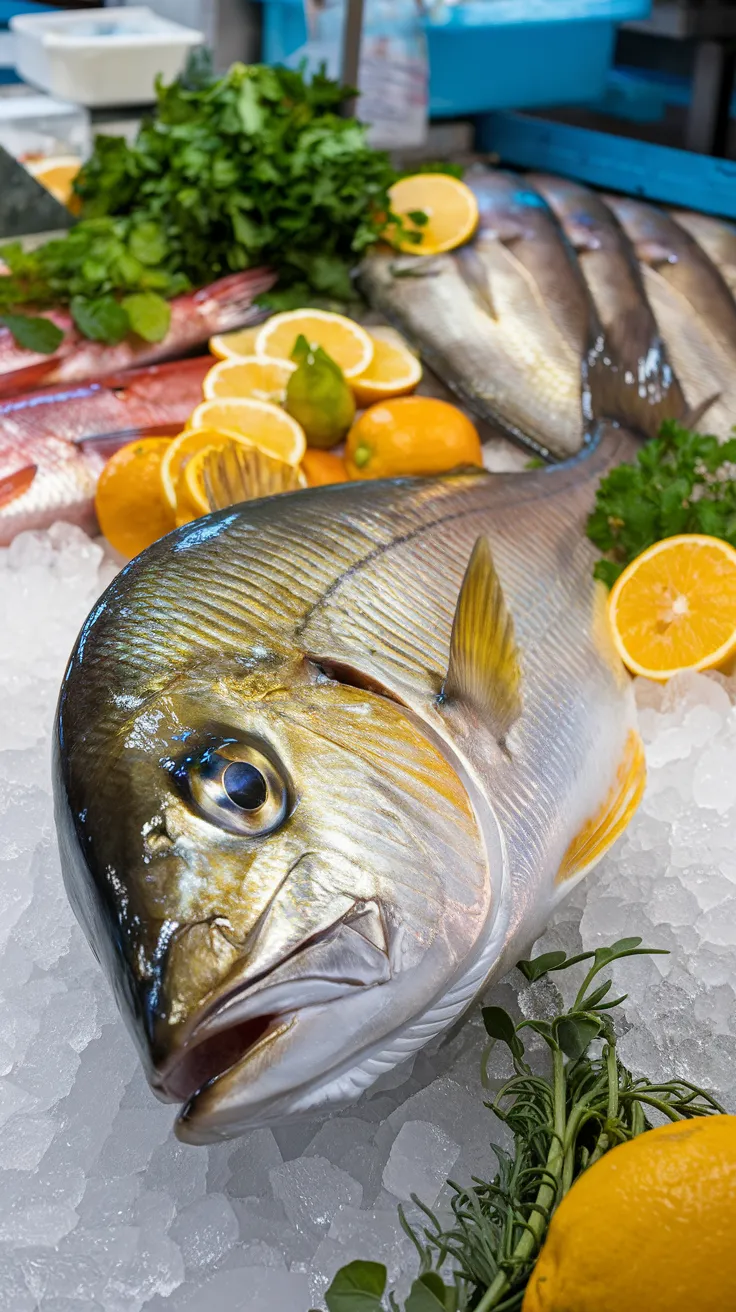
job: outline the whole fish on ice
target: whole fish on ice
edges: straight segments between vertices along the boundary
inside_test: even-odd
[[[690,234],[720,272],[733,295],[736,296],[736,224],[710,215],[688,211],[672,210],[671,214],[676,223]]]
[[[584,463],[521,475],[458,474],[441,478],[366,482],[287,493],[214,513],[165,537],[124,568],[91,613],[73,651],[60,694],[55,753],[56,818],[65,881],[74,909],[111,982],[156,1094],[183,1105],[176,1125],[180,1138],[199,1144],[348,1103],[462,1013],[488,982],[526,952],[558,899],[602,854],[626,824],[642,792],[644,769],[629,680],[611,646],[601,586],[591,578],[595,552],[581,530],[600,474],[632,451],[631,438],[611,430]]]
[[[646,291],[691,416],[689,422],[705,431],[727,439],[736,419],[736,303],[721,273],[689,233],[664,211],[646,203],[623,196],[605,196],[605,200],[625,230],[641,264]]]
[[[82,338],[67,311],[49,312],[48,317],[66,333],[57,351],[50,355],[43,355],[18,347],[8,329],[0,327],[0,396],[16,394],[37,386],[99,379],[114,372],[139,367],[183,355],[206,343],[210,336],[246,325],[261,313],[253,304],[255,298],[273,285],[275,279],[268,269],[257,269],[227,276],[201,289],[180,295],[170,302],[171,320],[168,333],[162,341],[153,344],[133,335],[117,345],[109,346]]]
[[[656,436],[664,419],[685,419],[687,408],[681,389],[668,359],[665,345],[648,301],[634,250],[619,223],[599,195],[579,183],[558,176],[530,174],[527,180],[545,199],[553,210],[576,254],[604,333],[606,353],[612,357],[612,368],[616,376],[615,417],[647,436]]]
[[[176,435],[201,399],[203,378],[212,364],[209,356],[114,374],[80,386],[49,387],[0,401],[0,546],[8,544],[21,530],[46,528],[59,519],[80,525],[88,531],[95,532],[94,498],[97,480],[107,458],[121,446],[143,434]]]
[[[580,450],[592,429],[592,418],[608,415],[616,408],[605,393],[610,382],[601,355],[600,327],[573,252],[546,202],[522,178],[497,170],[473,170],[465,177],[479,205],[479,226],[474,240],[450,254],[425,256],[378,252],[368,255],[361,269],[361,284],[369,300],[413,342],[434,372],[477,414],[514,439],[546,455],[564,459]]]

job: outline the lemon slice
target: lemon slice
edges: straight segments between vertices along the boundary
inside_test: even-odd
[[[728,664],[736,653],[736,550],[723,540],[694,533],[667,538],[644,551],[622,572],[609,597],[609,612],[614,642],[626,666],[634,673],[662,683],[684,669],[704,670]]]
[[[452,250],[469,240],[475,231],[479,217],[477,200],[471,189],[463,182],[449,175],[426,173],[403,178],[394,184],[389,193],[392,212],[401,217],[407,229],[421,238],[417,243],[388,230],[385,237],[400,250],[411,253],[433,255]],[[423,212],[429,221],[424,225],[415,225],[409,217],[412,212]]]
[[[256,338],[260,329],[260,325],[236,330],[224,334],[214,335],[209,341],[210,352],[220,360],[237,359],[254,354]]]
[[[374,349],[373,359],[365,372],[350,382],[358,406],[366,407],[377,401],[410,393],[415,389],[422,377],[422,369],[419,359],[404,345],[391,338],[371,333]]]
[[[315,309],[303,309],[276,314],[262,326],[256,339],[255,349],[258,356],[290,360],[297,338],[302,334],[313,347],[321,346],[339,366],[348,380],[363,374],[373,359],[374,345],[368,333],[358,324],[345,316]]]
[[[289,376],[297,367],[287,360],[271,359],[252,355],[246,357],[221,361],[210,370],[203,382],[203,394],[205,399],[241,397],[280,403],[284,400]]]
[[[193,411],[188,423],[189,429],[214,429],[240,435],[268,455],[291,464],[299,464],[306,449],[306,439],[302,427],[279,406],[260,400],[239,397],[205,400]]]

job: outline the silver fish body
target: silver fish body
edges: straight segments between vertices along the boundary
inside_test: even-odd
[[[466,180],[479,201],[479,226],[473,241],[449,254],[425,257],[382,252],[369,256],[362,267],[361,284],[370,301],[413,342],[431,368],[479,416],[540,453],[564,459],[580,451],[589,435],[593,410],[590,399],[592,376],[601,372],[599,335],[592,306],[573,254],[547,204],[521,178],[500,171],[480,170],[468,173]]]
[[[633,248],[616,218],[597,193],[578,183],[558,176],[530,174],[528,180],[552,208],[575,252],[604,333],[606,353],[612,357],[612,387],[617,395],[607,409],[617,418],[648,436],[656,436],[664,419],[684,419],[686,404],[669,360],[661,334],[646,295],[640,270]]]
[[[601,585],[592,580],[593,549],[581,532],[598,477],[632,450],[626,434],[612,432],[582,465],[520,475],[462,474],[439,479],[347,484],[286,494],[213,514],[168,535],[124,569],[89,616],[74,649],[60,694],[55,773],[57,825],[65,879],[72,904],[111,981],[157,1095],[184,1104],[176,1126],[179,1137],[199,1144],[344,1105],[460,1015],[488,982],[528,948],[560,896],[599,857],[625,823],[640,795],[644,770],[629,681],[609,642]],[[487,628],[490,609],[507,617],[489,637],[487,661],[462,658],[474,645],[473,615]]]
[[[691,415],[691,422],[723,439],[729,437],[736,413],[736,303],[720,272],[689,233],[664,211],[636,199],[608,195],[605,199],[632,242],[641,265],[646,291]]]
[[[736,224],[705,214],[687,211],[672,211],[672,217],[697,243],[720,272],[733,295],[736,296]]]

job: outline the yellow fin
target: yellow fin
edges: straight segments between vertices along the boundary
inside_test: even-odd
[[[462,700],[469,703],[490,722],[494,735],[502,742],[521,710],[521,672],[513,624],[494,565],[488,539],[482,535],[475,543],[459,594],[452,630],[449,665],[441,696],[443,702]]]
[[[242,502],[304,487],[307,481],[299,470],[288,464],[266,454],[255,447],[250,448],[233,442],[221,448],[213,448],[203,460],[203,475],[206,498],[211,511],[222,509]]]
[[[596,814],[585,823],[569,845],[559,869],[556,882],[560,883],[583,874],[599,861],[625,829],[641,801],[646,780],[646,767],[643,745],[639,735],[633,728],[628,735],[622,759],[618,769],[616,779],[603,805]]]

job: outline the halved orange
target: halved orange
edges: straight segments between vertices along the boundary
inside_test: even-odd
[[[303,335],[312,347],[321,346],[340,367],[347,379],[351,380],[364,373],[372,360],[374,348],[371,338],[361,326],[349,318],[335,313],[314,309],[301,309],[276,314],[261,327],[256,339],[255,349],[258,356],[290,360],[298,336]]]
[[[473,235],[478,223],[478,205],[475,195],[467,185],[450,175],[428,173],[414,175],[401,179],[394,184],[389,193],[392,211],[401,217],[406,228],[422,239],[415,243],[388,230],[385,235],[387,240],[400,250],[418,254],[437,254],[454,249],[464,243]],[[414,224],[408,216],[414,212],[424,212],[428,221],[423,225]]]
[[[350,382],[358,407],[366,407],[377,401],[410,393],[415,389],[422,377],[422,368],[419,360],[396,334],[384,335],[379,330],[371,331],[374,349],[373,359],[365,372]]]
[[[704,535],[688,534],[666,538],[649,548],[628,565],[615,584],[609,599],[609,612],[614,642],[630,672],[663,682],[684,669],[702,670],[727,665],[736,653],[736,550],[725,541]]]
[[[206,448],[220,448],[231,442],[247,442],[240,434],[213,428],[186,430],[170,442],[161,462],[160,471],[160,490],[163,501],[173,515],[177,513],[179,508],[179,484],[182,472],[191,459],[200,451]]]
[[[188,429],[215,429],[237,434],[251,442],[266,454],[291,464],[299,464],[306,449],[306,439],[303,428],[284,410],[276,405],[256,399],[239,397],[235,398],[219,398],[203,401],[193,412],[188,422]]]
[[[127,558],[135,556],[174,527],[174,518],[171,508],[160,496],[160,470],[162,461],[171,445],[171,439],[158,437],[144,437],[122,447],[106,463],[99,478],[95,498],[95,508],[100,530],[114,548]]]
[[[261,326],[260,325],[239,329],[223,334],[219,334],[210,338],[209,343],[210,352],[220,360],[235,359],[253,355],[255,350],[255,341]]]
[[[74,212],[78,212],[80,207],[79,199],[73,191],[73,184],[82,166],[81,158],[73,156],[58,156],[28,162],[26,166],[28,170],[60,203]]]
[[[205,399],[213,399],[221,397],[244,397],[279,403],[283,402],[289,377],[296,367],[292,362],[252,355],[239,359],[222,360],[211,369],[204,379],[203,394]]]

